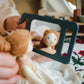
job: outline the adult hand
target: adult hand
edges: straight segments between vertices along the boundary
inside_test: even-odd
[[[10,31],[12,31],[18,29],[25,29],[27,24],[27,20],[26,20],[21,24],[20,25],[21,17],[22,16],[11,16],[9,17],[5,20],[4,25],[5,30]]]
[[[16,75],[18,71],[19,68],[17,62],[15,60],[11,55],[3,53],[0,53],[0,84],[14,84],[18,81],[20,81],[18,80],[22,77],[20,75]]]

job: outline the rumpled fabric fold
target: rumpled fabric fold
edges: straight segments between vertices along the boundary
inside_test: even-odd
[[[79,72],[76,73],[74,69],[73,65],[69,64],[65,65],[65,64],[58,63],[60,62],[52,61],[54,62],[47,62],[40,64],[36,62],[34,62],[37,68],[36,72],[34,72],[30,69],[28,69],[30,68],[26,66],[26,67],[28,70],[28,74],[26,75],[29,75],[29,78],[23,78],[16,84],[81,84],[82,80],[82,74],[83,73]]]

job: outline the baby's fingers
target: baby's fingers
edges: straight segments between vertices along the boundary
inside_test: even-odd
[[[20,79],[22,77],[18,75],[16,76],[15,76],[9,79],[0,79],[0,84],[16,84],[16,81],[17,83]]]

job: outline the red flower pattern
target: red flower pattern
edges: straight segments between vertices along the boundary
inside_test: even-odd
[[[63,53],[63,56],[66,57],[67,55],[67,53]]]
[[[75,53],[77,52],[73,51],[74,54],[77,54]]]
[[[84,40],[80,39],[76,39],[76,43],[83,44],[84,44]],[[84,56],[84,50],[80,51],[79,52],[78,54],[79,54],[83,56]],[[63,53],[62,55],[66,57],[67,55],[67,53]],[[74,54],[77,54],[75,53],[77,52],[73,51]]]
[[[84,55],[84,50],[81,51],[80,50],[78,54],[82,55],[83,57]]]
[[[80,39],[76,39],[76,43],[83,44],[84,44],[84,40]]]

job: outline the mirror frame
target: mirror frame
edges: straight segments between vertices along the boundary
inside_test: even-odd
[[[34,20],[34,19],[43,21],[52,23],[60,25],[61,29],[59,41],[56,52],[57,53],[53,54],[53,55],[38,49],[34,48],[33,47],[33,51],[42,55],[50,58],[65,64],[68,64],[69,63],[72,56],[72,53],[74,45],[77,35],[79,28],[78,24],[74,22],[63,20],[56,19],[51,17],[45,16],[41,16],[32,14],[24,13],[22,16],[21,21],[21,25],[27,18],[28,21],[27,26],[27,30],[31,31],[30,30],[32,20]],[[67,30],[71,30],[72,32],[71,41],[69,45],[68,52],[66,57],[62,55],[62,51],[65,38],[65,37]]]

